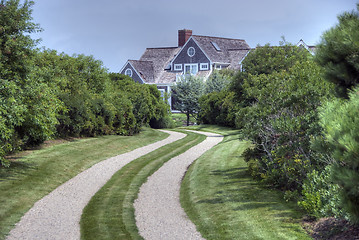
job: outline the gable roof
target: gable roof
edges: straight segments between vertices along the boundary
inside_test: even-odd
[[[146,79],[146,82],[151,83],[156,83],[161,77],[165,72],[166,71],[164,71],[174,57],[180,50],[182,48],[176,47],[168,47],[166,48],[147,48],[143,55],[141,56],[140,61],[145,62],[151,62],[152,64],[152,73],[150,68],[147,69],[147,73],[148,75],[152,75],[151,78]]]
[[[310,46],[306,44],[303,40],[304,39],[300,39],[300,40],[297,44],[298,47],[303,47],[309,51],[312,55],[315,54],[316,46]]]
[[[153,62],[149,61],[132,60],[128,60],[128,61],[133,67],[142,79],[142,80],[146,82],[150,82],[154,80],[154,71]]]
[[[174,47],[151,48],[147,48],[139,60],[130,60],[128,61],[133,67],[143,81],[147,83],[172,83],[176,81],[176,75],[179,73],[170,69],[171,64],[172,62],[191,39],[195,42],[211,62],[212,63],[217,63],[226,65],[230,68],[235,69],[240,69],[240,63],[250,49],[249,45],[244,41],[246,40],[215,37],[206,36],[192,35],[187,41],[184,46]],[[199,74],[206,77],[210,74],[210,70],[208,71],[199,71]]]
[[[206,36],[192,35],[192,37],[195,41],[200,47],[207,55],[210,60],[214,63],[222,63],[229,64],[232,68],[239,67],[239,63],[246,54],[250,49],[249,45],[247,44],[245,40],[239,39],[235,39],[215,37]]]

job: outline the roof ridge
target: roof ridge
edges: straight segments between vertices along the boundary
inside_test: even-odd
[[[180,47],[154,47],[152,48],[145,48],[148,49],[176,49]]]
[[[246,41],[243,39],[229,38],[223,37],[211,36],[197,35],[193,35],[191,36],[198,37],[202,37],[213,38],[220,39],[233,40]]]

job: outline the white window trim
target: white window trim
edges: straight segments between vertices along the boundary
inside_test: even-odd
[[[194,64],[184,64],[184,70],[184,74],[188,74],[185,72],[186,68],[186,66],[190,66],[190,68],[191,70],[193,66],[196,66],[197,68],[197,72],[194,74],[192,74],[192,72],[189,73],[192,75],[194,75],[198,73],[198,64],[196,63]]]
[[[130,76],[128,77],[132,77],[133,73],[132,69],[128,68],[125,70],[125,75]],[[129,73],[128,74],[128,72],[129,72]]]
[[[189,47],[187,51],[187,53],[189,57],[193,57],[194,56],[196,52],[194,47]],[[190,54],[190,50],[193,50],[193,54]]]
[[[182,71],[183,69],[182,64],[174,64],[174,71]]]
[[[209,64],[207,63],[200,63],[200,70],[209,70]]]

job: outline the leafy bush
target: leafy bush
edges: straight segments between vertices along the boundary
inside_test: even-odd
[[[200,109],[199,116],[199,122],[206,124],[214,124],[223,126],[234,127],[235,125],[235,115],[237,108],[234,97],[234,93],[229,91],[222,91],[220,92],[213,92],[202,96],[199,100]]]
[[[317,218],[334,216],[335,217],[344,217],[345,214],[341,206],[339,195],[339,186],[336,184],[334,184],[331,178],[331,166],[327,165],[321,173],[315,170],[308,174],[306,179],[303,184],[302,195],[302,200],[298,201],[298,205],[303,208],[306,212],[312,216]]]
[[[246,98],[253,102],[249,105],[239,109],[236,120],[237,126],[242,128],[245,135],[256,144],[258,149],[256,157],[259,165],[259,170],[264,179],[269,182],[280,188],[292,190],[300,189],[303,181],[306,177],[306,174],[322,164],[318,162],[312,156],[313,152],[309,143],[313,137],[320,135],[321,129],[318,123],[318,118],[317,109],[327,98],[331,96],[331,85],[323,80],[320,69],[314,62],[308,60],[306,61],[296,62],[293,66],[285,71],[275,72],[268,74],[253,75],[249,74],[247,78],[243,81],[242,87]],[[260,157],[258,157],[258,152],[260,152]]]

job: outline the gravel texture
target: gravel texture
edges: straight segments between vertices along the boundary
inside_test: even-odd
[[[16,225],[7,238],[9,240],[30,239],[73,240],[80,239],[80,227],[79,223],[83,209],[87,204],[93,195],[110,179],[112,175],[128,163],[160,147],[185,137],[185,134],[176,132],[164,131],[171,135],[163,140],[135,150],[103,161],[93,166],[60,186],[48,195],[34,204],[34,205],[21,219]]]
[[[191,163],[212,147],[222,141],[223,136],[216,134],[204,132],[197,132],[207,136],[206,140],[190,149],[184,153],[178,156],[173,158],[162,166],[161,168],[148,178],[147,182],[142,185],[137,199],[134,204],[135,210],[136,222],[140,235],[147,240],[172,239],[170,240],[179,239],[187,240],[192,239],[203,239],[193,223],[188,218],[181,206],[179,201],[181,181]]]

